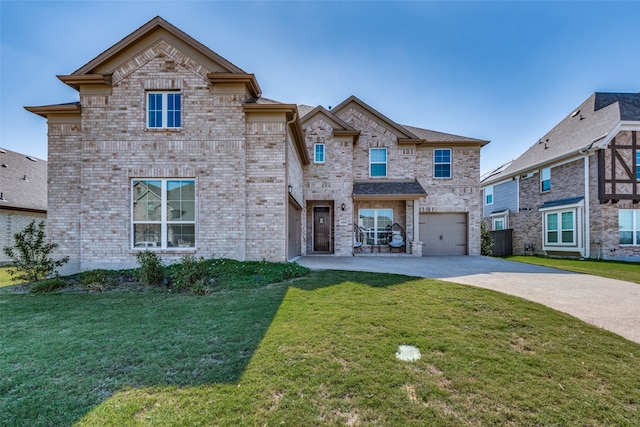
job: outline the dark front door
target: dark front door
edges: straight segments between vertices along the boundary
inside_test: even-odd
[[[330,207],[314,207],[314,251],[319,252],[330,252],[330,247],[331,228],[330,219]]]

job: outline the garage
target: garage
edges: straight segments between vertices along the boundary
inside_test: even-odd
[[[468,232],[467,217],[467,213],[422,213],[419,219],[419,239],[423,243],[422,256],[467,255],[467,238]]]

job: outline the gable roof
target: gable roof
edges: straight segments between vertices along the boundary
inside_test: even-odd
[[[483,146],[488,144],[489,141],[446,133],[430,130],[415,127],[406,125],[401,125],[406,129],[410,131],[417,136],[429,143],[463,144],[467,145],[470,144]]]
[[[522,173],[526,173],[562,160],[589,150],[598,148],[598,144],[605,138],[614,136],[612,133],[621,122],[640,122],[640,93],[605,93],[595,92],[586,100],[552,129],[529,147],[526,151],[507,166],[496,173],[491,174],[484,180],[482,184],[490,184]]]
[[[19,210],[45,213],[47,209],[47,161],[5,149],[0,149],[0,192],[2,196],[0,203],[0,210],[4,209]]]

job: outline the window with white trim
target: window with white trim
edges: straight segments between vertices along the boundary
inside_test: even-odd
[[[195,248],[195,179],[155,179],[132,179],[132,248],[139,249]]]
[[[505,218],[503,217],[496,217],[498,218],[493,218],[492,230],[497,231],[506,229],[505,228]]]
[[[393,224],[393,209],[359,209],[359,215],[358,224],[364,231],[365,236],[364,239],[365,244],[370,245],[388,244],[389,240],[390,231]]]
[[[570,210],[549,212],[545,212],[545,245],[576,245],[576,211],[572,209]]]
[[[451,178],[451,149],[434,149],[434,178]]]
[[[631,245],[636,246],[640,245],[640,209],[621,209],[618,211],[619,221],[619,245]]]
[[[489,186],[485,188],[485,205],[492,205],[493,203],[493,186]]]
[[[323,143],[317,143],[315,144],[314,145],[314,163],[324,163],[325,161],[325,144]]]
[[[541,192],[545,192],[550,191],[551,187],[551,168],[542,168],[540,174],[540,186]]]
[[[370,148],[369,155],[370,153],[370,177],[387,177],[387,148]]]
[[[147,127],[151,129],[181,128],[181,92],[161,92],[155,91],[153,92],[147,92]]]

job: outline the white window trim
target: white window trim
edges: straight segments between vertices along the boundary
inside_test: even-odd
[[[492,185],[485,187],[484,197],[485,201],[485,205],[490,206],[488,205],[493,205],[494,201],[493,202],[494,194],[494,186]],[[491,196],[491,202],[487,204],[487,200],[488,196]]]
[[[394,217],[394,212],[393,208],[360,208],[358,211],[358,224],[364,231],[363,241],[366,242],[369,240],[369,234],[373,232],[373,237],[374,241],[373,245],[378,245],[382,244],[378,242],[378,233],[382,232],[378,226],[378,211],[391,211],[391,215],[390,219],[392,224],[394,224],[393,215]],[[373,214],[374,222],[373,230],[369,229],[365,229],[363,225],[360,223],[361,211],[364,210],[370,210],[374,212]]]
[[[433,152],[433,178],[436,179],[452,179],[453,175],[453,150],[450,148],[435,148]],[[444,177],[436,177],[436,173],[435,168],[436,170],[436,164],[448,164],[449,166],[449,176]],[[441,151],[448,150],[449,152],[449,162],[440,162],[436,163],[435,153],[439,150],[443,150]]]
[[[313,151],[314,149],[313,155],[314,163],[321,164],[325,163],[326,159],[326,148],[325,143],[314,143]],[[316,147],[319,147],[317,146],[322,146],[322,157],[323,157],[321,161],[317,160],[316,153],[317,155]]]
[[[502,217],[496,217],[492,219],[492,230],[497,231],[506,230],[507,228],[505,224],[505,217],[501,216]],[[498,222],[502,222],[502,228],[498,229],[496,226],[496,225]]]
[[[503,226],[505,230],[509,228],[509,209],[502,211],[491,214],[489,216],[492,220],[492,230],[495,230],[495,224],[496,220],[502,220],[503,222]]]
[[[167,181],[183,180],[184,181],[194,181],[194,186],[198,186],[194,178],[157,178],[141,177],[139,178],[132,178],[130,181],[131,194],[130,192],[131,213],[130,220],[131,224],[130,229],[130,244],[132,250],[160,250],[193,251],[196,249],[197,239],[194,238],[194,247],[168,246],[167,239],[167,225],[171,223],[186,224],[194,224],[194,231],[197,237],[196,225],[197,215],[197,199],[194,194],[194,221],[169,221],[167,218]],[[161,181],[161,196],[160,201],[161,207],[161,217],[160,221],[135,221],[134,218],[135,200],[137,196],[134,192],[134,181]],[[160,222],[160,226],[161,246],[151,246],[147,247],[141,246],[135,247],[135,224],[156,224]]]
[[[372,178],[386,178],[388,175],[388,160],[389,150],[385,147],[373,147],[369,149],[369,177]],[[372,150],[385,150],[385,162],[373,162],[371,156]],[[379,175],[373,176],[372,173],[372,165],[374,165],[375,164],[384,164],[385,166],[385,174],[383,175]]]
[[[145,101],[146,105],[145,116],[145,125],[147,130],[178,130],[182,129],[183,119],[183,97],[181,91],[169,90],[164,91],[160,90],[152,90],[145,93],[146,100]],[[150,95],[155,95],[158,94],[162,95],[162,126],[158,127],[153,127],[149,126],[149,101]],[[167,95],[170,94],[180,94],[180,127],[171,127],[167,126],[168,120],[168,104]]]
[[[619,213],[618,214],[618,228],[619,232],[624,231],[632,231],[632,241],[636,241],[637,234],[640,230],[640,220],[637,221],[637,217],[636,212],[640,211],[640,209],[620,209],[619,212],[625,210],[624,211],[628,210],[632,212],[632,229],[623,229],[625,230],[619,228]],[[619,243],[619,233],[618,236],[618,242],[619,246],[624,247],[635,247],[640,246],[640,239],[634,243],[629,244],[625,244]]]
[[[557,206],[541,209],[542,217],[542,234],[543,250],[550,251],[579,252],[584,255],[584,247],[582,235],[583,231],[582,218],[584,207],[584,202],[583,200],[578,203],[570,205]],[[562,231],[561,226],[561,213],[570,211],[573,212],[573,242],[569,242],[563,243],[561,235]],[[558,213],[558,233],[559,242],[548,242],[547,237],[547,214]]]

